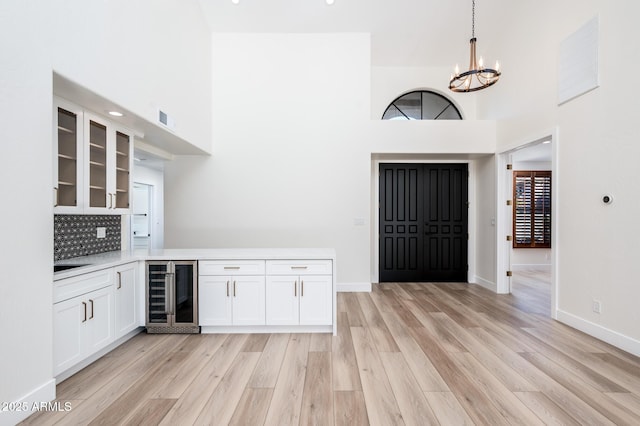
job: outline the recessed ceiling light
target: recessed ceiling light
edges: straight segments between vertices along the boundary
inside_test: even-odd
[[[232,3],[235,4],[239,4],[240,0],[232,0]]]
[[[327,5],[332,5],[334,4],[334,0],[325,0]]]
[[[116,117],[122,117],[123,115],[123,113],[116,111],[109,111],[108,114]]]

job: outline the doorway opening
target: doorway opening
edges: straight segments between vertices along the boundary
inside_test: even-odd
[[[153,235],[152,231],[153,227],[152,209],[153,203],[153,185],[151,185],[135,182],[133,185],[133,207],[132,224],[131,229],[132,233],[131,237],[133,249],[149,249],[154,247],[153,242]]]
[[[557,146],[557,137],[553,134],[498,154],[498,187],[505,198],[498,197],[498,242],[498,279],[497,283],[498,293],[511,293],[519,304],[525,305],[532,312],[555,318],[557,294],[556,282],[555,251],[558,233],[557,229],[558,217],[556,160]],[[522,244],[522,225],[531,222],[532,230],[542,215],[534,205],[540,201],[550,205],[551,212],[544,217],[545,221],[550,220],[550,244],[535,244],[541,240],[536,234],[531,237],[532,244]],[[522,176],[528,173],[533,176],[544,175],[549,177],[550,193],[545,194],[544,199],[537,195],[532,200],[533,205],[522,207],[521,192],[528,193],[525,188],[531,188],[522,183],[522,177],[514,180],[514,176]],[[521,220],[522,212],[527,219],[527,211],[531,211],[531,220]],[[511,205],[505,205],[504,199],[511,200]],[[542,179],[538,189],[543,190]],[[537,227],[532,233],[543,228]]]
[[[467,163],[379,163],[379,210],[378,214],[379,254],[379,282],[468,282],[468,246],[469,234],[468,215],[469,199],[468,188],[469,172]]]

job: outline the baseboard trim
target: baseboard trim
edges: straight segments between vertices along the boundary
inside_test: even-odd
[[[558,321],[592,336],[636,356],[640,356],[640,341],[634,339],[612,330],[561,310],[557,310],[557,317]]]
[[[56,396],[56,381],[52,378],[13,403],[10,410],[4,411],[0,411],[0,425],[5,426],[16,425],[41,409],[47,404],[48,409],[48,403],[55,400]],[[64,409],[63,405],[60,409]]]
[[[472,284],[476,284],[489,290],[495,293],[497,293],[497,284],[494,282],[484,279],[480,277],[477,276],[473,278],[475,279],[468,281]]]
[[[372,288],[371,283],[338,283],[336,286],[336,292],[371,292]]]

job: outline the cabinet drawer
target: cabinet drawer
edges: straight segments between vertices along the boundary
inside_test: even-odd
[[[92,291],[112,285],[113,281],[112,276],[112,269],[111,268],[103,270],[80,275],[73,277],[56,281],[54,282],[53,303],[57,303],[71,298],[85,294]]]
[[[212,275],[224,276],[233,275],[264,275],[265,271],[265,260],[236,260],[222,261],[216,260],[214,261],[199,261],[198,267],[199,269],[199,275],[203,276]]]
[[[266,262],[266,271],[267,275],[332,275],[332,260],[273,260]]]

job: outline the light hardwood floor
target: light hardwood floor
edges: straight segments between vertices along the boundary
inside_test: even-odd
[[[428,425],[597,424],[640,425],[640,359],[549,319],[549,284],[534,273],[516,273],[512,295],[496,295],[480,287],[458,283],[377,285],[372,293],[342,293],[338,295],[338,335],[312,334],[234,335],[139,335],[61,384],[57,388],[59,401],[71,403],[71,412],[41,413],[31,416],[24,424],[185,425],[197,424],[288,425]]]

